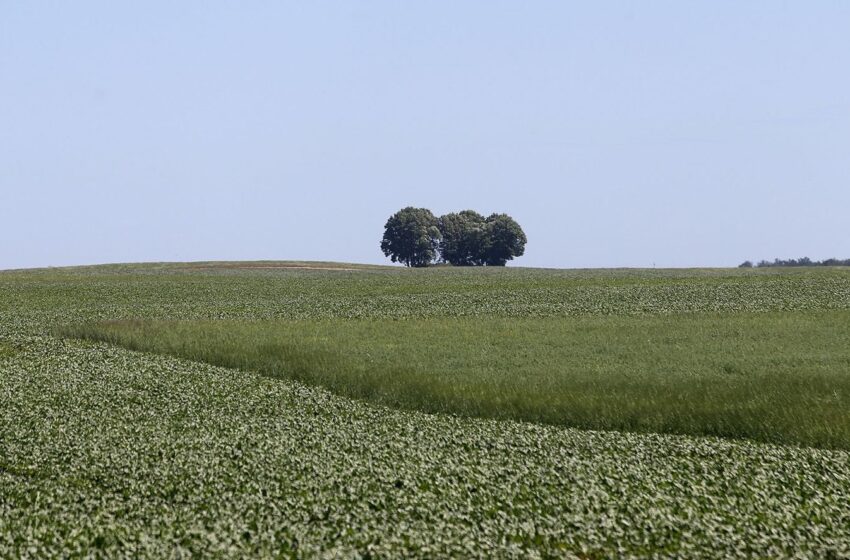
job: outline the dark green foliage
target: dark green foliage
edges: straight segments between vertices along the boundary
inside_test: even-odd
[[[411,267],[425,267],[435,260],[438,254],[443,262],[458,266],[486,265],[491,266],[504,266],[510,260],[523,255],[527,240],[524,232],[517,222],[506,214],[492,214],[487,218],[472,210],[446,214],[438,219],[427,209],[406,207],[389,218],[386,224],[381,246],[382,252],[394,262],[400,262]]]
[[[436,259],[439,243],[441,237],[437,218],[427,209],[422,208],[406,207],[389,218],[385,226],[385,230],[381,244],[381,248],[384,254],[390,257],[393,262],[399,262],[411,267],[424,267]]]
[[[472,210],[465,210],[458,213],[447,214],[439,218],[439,225],[442,236],[439,249],[442,260],[456,266],[462,266],[479,265],[484,263],[484,257],[487,247],[489,234],[485,217]]]
[[[526,236],[519,224],[512,218],[506,214],[494,214],[489,215],[486,221],[487,243],[484,251],[483,262],[489,266],[504,266],[506,262],[516,257],[522,256],[527,242]]]
[[[475,211],[466,210],[458,213],[451,213],[441,217],[439,223],[442,239],[440,245],[440,254],[443,261],[458,266],[482,265],[495,266],[503,266],[511,259],[523,255],[527,240],[524,232],[517,222],[506,214],[492,214],[486,219]]]
[[[760,261],[756,266],[760,268],[779,267],[805,267],[828,266],[850,266],[850,259],[841,259],[831,258],[821,261],[814,261],[807,257],[803,257],[798,259],[776,259],[772,262],[764,260]]]

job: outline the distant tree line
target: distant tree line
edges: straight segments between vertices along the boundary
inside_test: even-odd
[[[448,263],[457,266],[504,266],[507,261],[523,255],[527,239],[520,225],[508,215],[495,213],[486,217],[470,209],[437,217],[428,209],[422,208],[406,207],[391,216],[386,223],[381,245],[382,252],[394,262],[399,262],[412,267],[423,267],[435,262]]]
[[[807,257],[803,257],[798,259],[776,259],[772,261],[763,260],[754,265],[751,261],[746,261],[739,265],[739,268],[751,268],[755,266],[759,268],[776,267],[803,267],[826,266],[850,266],[850,259],[844,259],[844,260],[832,258],[821,261],[814,261]]]

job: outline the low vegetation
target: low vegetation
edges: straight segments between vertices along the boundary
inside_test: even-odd
[[[10,358],[17,354],[17,350],[14,346],[7,344],[0,343],[0,359],[6,358]]]
[[[850,309],[850,270],[829,267],[737,270],[555,271],[491,268],[389,269],[282,263],[182,263],[0,272],[0,346],[15,349],[0,358],[0,558],[72,557],[529,557],[844,558],[850,555],[850,451],[715,437],[575,429],[556,425],[427,413],[340,396],[319,386],[335,381],[303,378],[310,383],[255,374],[252,367],[226,368],[173,355],[133,351],[111,343],[56,337],[57,328],[113,322],[116,333],[129,334],[128,320],[164,339],[181,324],[195,334],[224,320],[232,333],[270,330],[310,349],[339,345],[349,350],[329,359],[357,371],[372,357],[389,366],[400,361],[388,346],[377,356],[365,357],[359,338],[405,342],[413,332],[450,345],[428,363],[442,364],[456,342],[439,332],[458,322],[485,339],[513,324],[534,326],[559,343],[542,355],[592,365],[590,353],[572,352],[560,340],[604,345],[601,364],[617,373],[620,358],[662,367],[672,362],[640,339],[644,333],[690,365],[670,372],[675,386],[689,374],[718,388],[763,375],[765,396],[778,397],[770,383],[789,382],[783,405],[799,412],[806,401],[815,420],[796,434],[786,431],[782,441],[804,440],[839,448],[847,416],[842,377],[847,353],[837,345]],[[534,357],[490,348],[489,353],[530,366],[519,379],[535,379]],[[834,436],[816,427],[828,421],[820,406],[833,411]],[[818,383],[832,383],[838,397],[818,391]],[[495,380],[515,387],[506,367]],[[448,370],[420,372],[445,380]],[[811,376],[792,384],[795,370]],[[186,344],[208,345],[187,336]]]
[[[249,322],[217,321],[183,322],[116,322],[66,328],[64,335],[115,343],[136,350],[156,352],[323,386],[339,394],[408,409],[540,422],[592,429],[670,433],[748,438],[777,443],[850,448],[850,311],[816,313],[704,314],[629,317],[426,319],[403,321],[348,320]]]

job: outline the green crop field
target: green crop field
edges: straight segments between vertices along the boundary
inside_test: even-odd
[[[844,268],[652,270],[408,269],[339,264],[254,262],[123,265],[0,272],[0,557],[319,557],[777,557],[850,558],[850,270]]]

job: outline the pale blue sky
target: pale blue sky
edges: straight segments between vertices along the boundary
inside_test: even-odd
[[[850,1],[706,1],[587,2],[535,1],[69,2],[7,1],[0,2],[0,268],[115,262],[226,259],[306,259],[384,263],[378,244],[388,215],[405,205],[426,206],[438,214],[468,208],[512,214],[530,238],[525,255],[515,265],[562,267],[661,266],[733,266],[749,258],[850,256]]]

